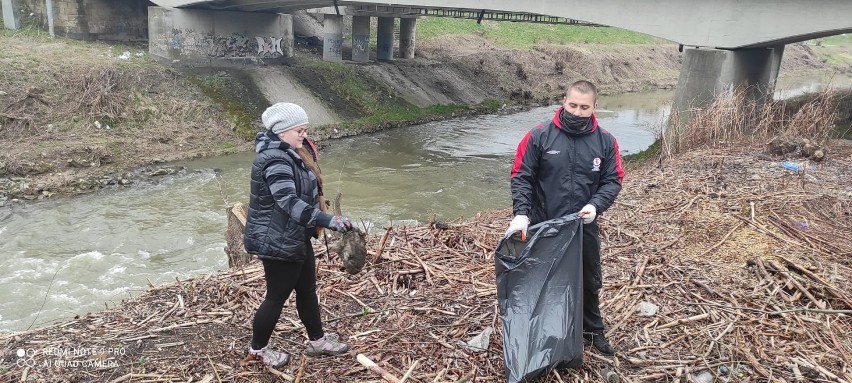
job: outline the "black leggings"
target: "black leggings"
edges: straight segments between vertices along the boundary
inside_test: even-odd
[[[278,321],[284,304],[294,289],[296,293],[296,308],[300,319],[306,328],[309,338],[315,340],[322,338],[324,334],[322,327],[318,298],[316,292],[316,276],[315,271],[316,263],[313,251],[309,250],[306,260],[301,263],[267,260],[263,261],[265,278],[267,286],[265,298],[255,314],[253,324],[252,349],[259,350],[267,345],[275,326]]]

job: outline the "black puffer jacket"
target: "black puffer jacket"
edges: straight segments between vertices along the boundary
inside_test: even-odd
[[[594,205],[599,215],[611,206],[621,189],[624,171],[617,141],[609,132],[600,129],[594,116],[591,128],[580,132],[561,127],[559,118],[561,107],[549,123],[540,125],[526,134],[518,146],[511,177],[511,186],[514,215],[528,215],[532,224],[578,212],[586,204]]]
[[[322,212],[317,208],[318,192],[316,176],[304,166],[303,161],[289,145],[281,140],[273,133],[267,131],[259,133],[256,137],[256,154],[251,173],[251,191],[248,216],[244,234],[244,244],[247,252],[263,259],[292,261],[301,262],[306,257],[310,234],[307,229],[317,226],[328,227],[332,216]]]

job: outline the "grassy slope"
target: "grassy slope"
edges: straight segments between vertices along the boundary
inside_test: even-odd
[[[451,34],[467,34],[478,35],[498,45],[513,48],[530,48],[538,44],[575,44],[579,43],[592,44],[651,44],[664,42],[664,40],[650,36],[617,28],[564,25],[484,21],[478,25],[474,20],[432,17],[418,20],[416,29],[417,38],[427,40],[440,36]]]
[[[270,103],[247,73],[239,69],[231,68],[193,68],[184,70],[191,82],[200,88],[202,92],[214,102],[220,106],[222,118],[230,124],[237,135],[244,140],[253,140],[257,131],[264,130],[259,117]]]
[[[151,59],[145,52],[146,47],[78,41],[60,38],[51,38],[44,32],[31,29],[0,32],[0,81],[5,89],[8,104],[31,93],[41,94],[51,107],[43,109],[50,115],[32,114],[23,128],[31,133],[49,122],[60,132],[90,128],[95,121],[110,124],[112,128],[122,130],[136,130],[156,125],[205,123],[215,105],[198,96],[197,90],[187,84],[178,72]],[[120,58],[126,52],[131,52],[128,59]],[[153,81],[163,81],[170,84],[157,83]],[[163,86],[171,84],[179,87]],[[58,119],[50,120],[51,115]]]
[[[91,189],[106,176],[123,173],[159,159],[170,160],[232,151],[243,143],[232,132],[235,126],[220,117],[221,108],[203,95],[183,75],[149,58],[143,47],[77,41],[51,37],[39,30],[24,29],[16,31],[0,30],[0,143],[5,149],[0,155],[0,177],[27,177],[9,188],[13,196],[74,192]],[[125,52],[131,52],[129,59],[118,58]]]
[[[600,27],[484,21],[479,25],[473,20],[448,18],[428,17],[417,20],[417,39],[425,42],[447,35],[473,35],[481,37],[500,47],[522,49],[526,50],[542,44],[569,45],[595,44],[642,45],[673,44],[669,41],[648,35],[612,27]],[[844,34],[809,41],[805,43],[826,63],[835,68],[852,68],[852,34]]]
[[[345,122],[327,129],[340,129],[350,132],[370,130],[377,126],[392,126],[421,121],[462,112],[486,112],[495,110],[502,102],[490,101],[471,106],[458,104],[438,105],[422,108],[410,104],[388,87],[375,81],[370,77],[359,74],[353,66],[339,63],[325,62],[315,58],[300,58],[301,65],[290,69],[303,84],[308,84],[324,101],[345,118]]]
[[[834,45],[845,46],[852,46],[852,33],[848,33],[846,34],[831,36],[824,38],[818,39],[822,45],[830,46]]]

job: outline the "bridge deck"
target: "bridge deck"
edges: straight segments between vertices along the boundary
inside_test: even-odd
[[[685,45],[728,49],[770,47],[838,34],[852,32],[852,0],[811,0],[805,3],[787,0],[755,0],[751,1],[733,0],[656,0],[650,1],[614,0],[385,0],[381,2],[350,0],[151,0],[161,6],[170,7],[253,12],[290,13],[297,10],[341,6],[385,7],[430,16],[460,17],[474,19],[486,19],[510,21],[608,25],[658,37]],[[393,12],[401,17],[406,14]]]

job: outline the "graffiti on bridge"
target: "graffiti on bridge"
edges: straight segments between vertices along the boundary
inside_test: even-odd
[[[352,43],[352,48],[353,52],[363,52],[368,51],[369,47],[369,36],[363,37],[365,36],[353,36]]]
[[[324,51],[336,56],[342,54],[342,46],[343,42],[342,38],[338,35],[332,34],[326,34],[324,37],[323,48],[324,46]]]
[[[206,34],[191,30],[180,30],[174,29],[166,40],[169,49],[180,51],[182,55],[202,55],[219,58],[270,58],[283,57],[285,48],[284,44],[285,38],[261,36],[248,37],[237,34],[226,36],[218,36]]]
[[[262,37],[256,36],[255,38],[258,46],[257,49],[257,55],[264,57],[278,57],[284,55],[281,45],[283,38],[267,37]]]

